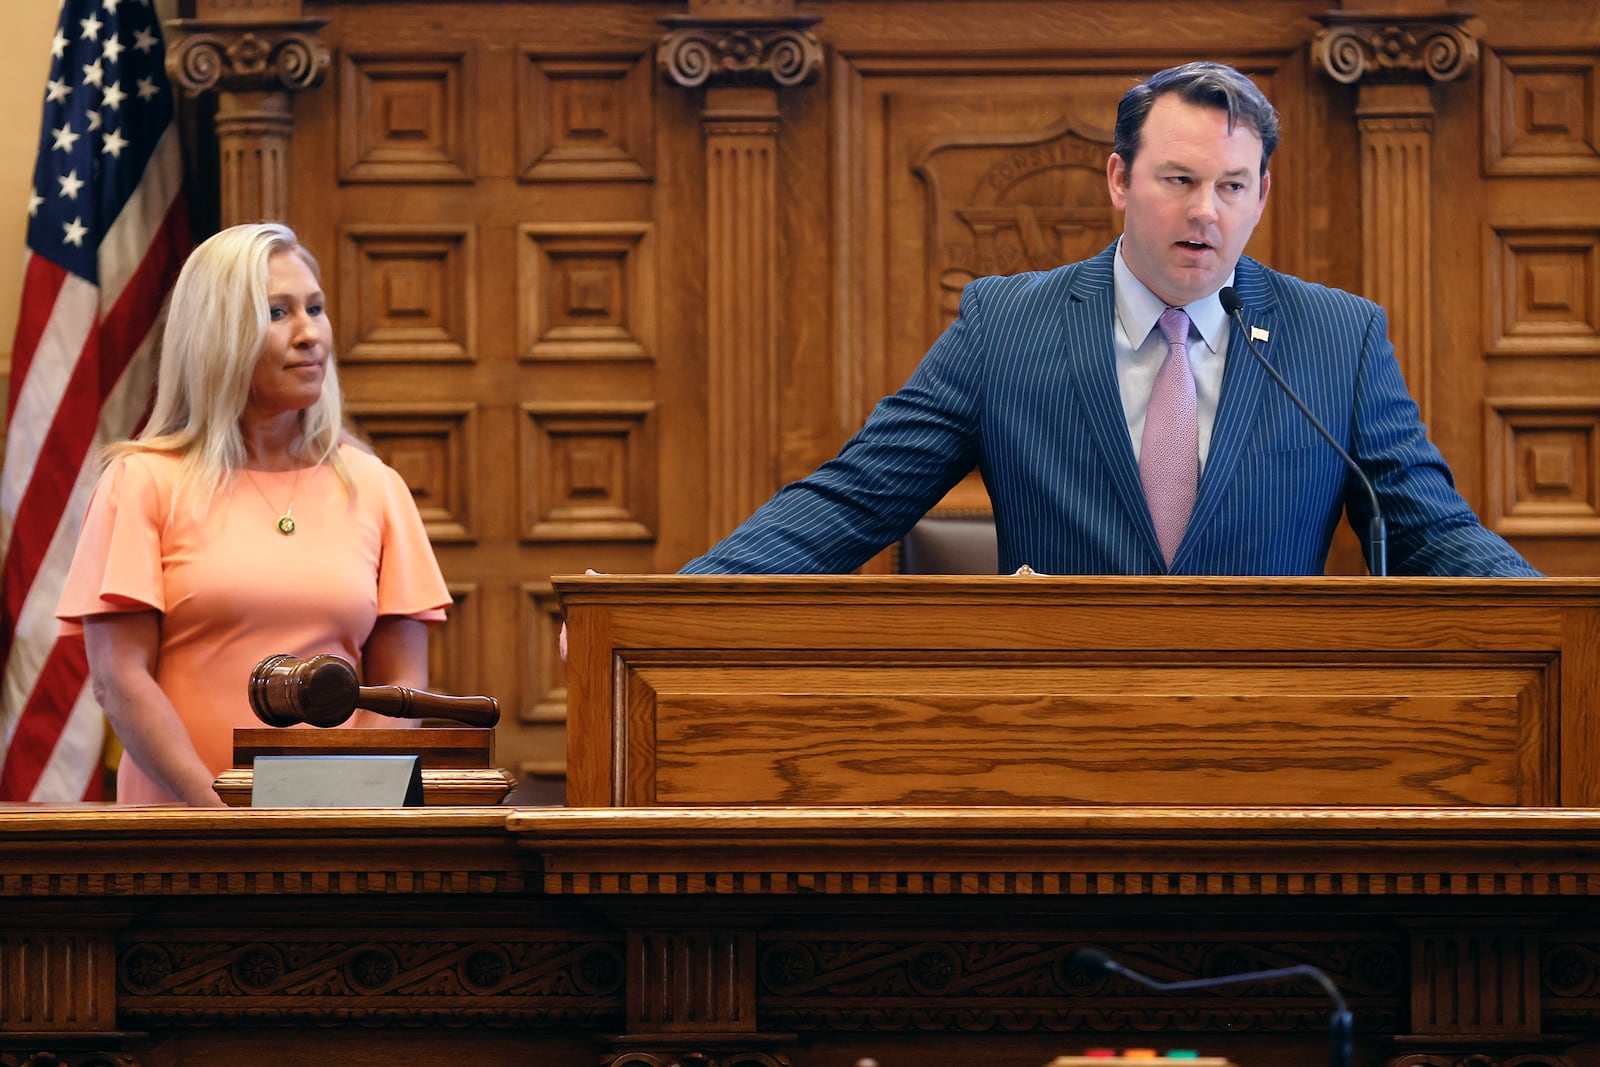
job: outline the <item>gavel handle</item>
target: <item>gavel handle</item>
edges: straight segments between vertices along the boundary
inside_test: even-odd
[[[399,686],[384,685],[380,686],[359,686],[355,706],[393,718],[419,718],[432,715],[451,719],[468,726],[491,727],[497,723],[500,716],[497,699],[486,696],[454,696],[429,693]]]

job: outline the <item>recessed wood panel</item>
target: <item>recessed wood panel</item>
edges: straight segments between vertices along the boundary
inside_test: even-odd
[[[522,434],[524,539],[534,541],[635,541],[652,539],[657,503],[655,497],[653,404],[590,405],[576,404],[523,404]]]
[[[411,53],[353,51],[345,53],[340,63],[340,180],[350,182],[467,182],[476,178],[476,134],[471,85],[475,64],[472,49]]]
[[[562,622],[562,611],[559,599],[550,582],[523,583],[521,590],[520,631],[522,690],[530,698],[519,710],[520,718],[526,723],[554,723],[564,725],[566,718],[567,684],[565,667],[559,654],[559,634]]]
[[[1293,666],[1216,658],[1201,668],[1133,660],[1124,668],[944,654],[935,665],[906,668],[836,656],[820,667],[751,658],[678,667],[641,662],[623,652],[627,704],[639,737],[654,736],[654,794],[633,801],[658,804],[931,804],[1108,803],[1137,795],[1142,803],[1205,805],[1224,795],[1241,804],[1517,805],[1546,803],[1547,726],[1537,715],[1546,702],[1544,665],[1419,660],[1405,673],[1301,656]],[[914,689],[942,694],[938,703],[910,694]]]
[[[519,347],[524,360],[646,360],[654,357],[656,320],[652,225],[645,223],[529,224],[519,228]]]
[[[474,228],[466,226],[392,225],[349,225],[340,228],[341,268],[341,359],[350,362],[383,362],[465,361],[475,359],[477,276]]]
[[[1600,57],[1593,53],[1518,53],[1500,51],[1488,57],[1485,67],[1484,94],[1484,162],[1489,175],[1600,175]]]
[[[1491,228],[1487,255],[1488,271],[1485,286],[1485,307],[1488,313],[1488,349],[1491,354],[1542,356],[1554,354],[1600,355],[1600,228],[1551,229],[1527,229],[1499,226]]]
[[[654,165],[654,129],[651,116],[653,86],[650,55],[551,56],[531,51],[522,53],[518,86],[518,169],[522,181],[585,181],[650,180]]]
[[[1497,531],[1509,536],[1600,537],[1600,398],[1492,400],[1487,403],[1485,433],[1489,489],[1484,521]]]
[[[475,404],[426,405],[361,403],[347,405],[346,410],[355,426],[372,444],[376,454],[399,473],[409,487],[431,539],[441,542],[469,542],[477,539],[473,519],[472,476],[477,464]]]
[[[446,623],[430,629],[428,654],[429,668],[429,687],[431,691],[459,695],[499,695],[492,693],[483,693],[480,687],[483,676],[481,663],[482,647],[481,598],[478,583],[451,582],[448,586],[452,602],[448,609]]]

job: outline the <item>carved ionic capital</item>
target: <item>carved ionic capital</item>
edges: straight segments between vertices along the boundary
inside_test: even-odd
[[[1330,77],[1344,85],[1365,82],[1449,82],[1469,73],[1477,64],[1479,52],[1475,21],[1467,13],[1444,13],[1428,16],[1399,15],[1384,17],[1330,11],[1317,19],[1324,25],[1312,41],[1312,61]]]
[[[677,85],[691,89],[703,85],[772,85],[788,87],[810,82],[820,73],[823,59],[821,44],[808,28],[820,20],[818,16],[794,16],[764,20],[708,20],[687,16],[668,16],[660,21],[670,29],[658,44],[658,65],[663,74]]]
[[[303,90],[321,83],[331,63],[330,49],[316,34],[327,19],[309,18],[281,22],[238,24],[204,20],[173,20],[167,24],[174,34],[167,58],[168,73],[173,82],[192,96],[214,91],[231,92],[266,92],[282,90]]]

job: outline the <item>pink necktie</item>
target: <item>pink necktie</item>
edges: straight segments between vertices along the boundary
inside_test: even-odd
[[[1195,381],[1187,358],[1189,318],[1181,308],[1169,308],[1160,316],[1159,325],[1169,345],[1167,355],[1156,376],[1143,430],[1140,459],[1140,475],[1159,542],[1167,565],[1171,565],[1188,522],[1196,496],[1198,476],[1198,435]]]

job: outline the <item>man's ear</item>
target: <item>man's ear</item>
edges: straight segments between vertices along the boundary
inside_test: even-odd
[[[1125,209],[1128,175],[1128,168],[1119,153],[1113,152],[1108,158],[1106,174],[1107,174],[1108,189],[1113,207],[1119,212]]]

